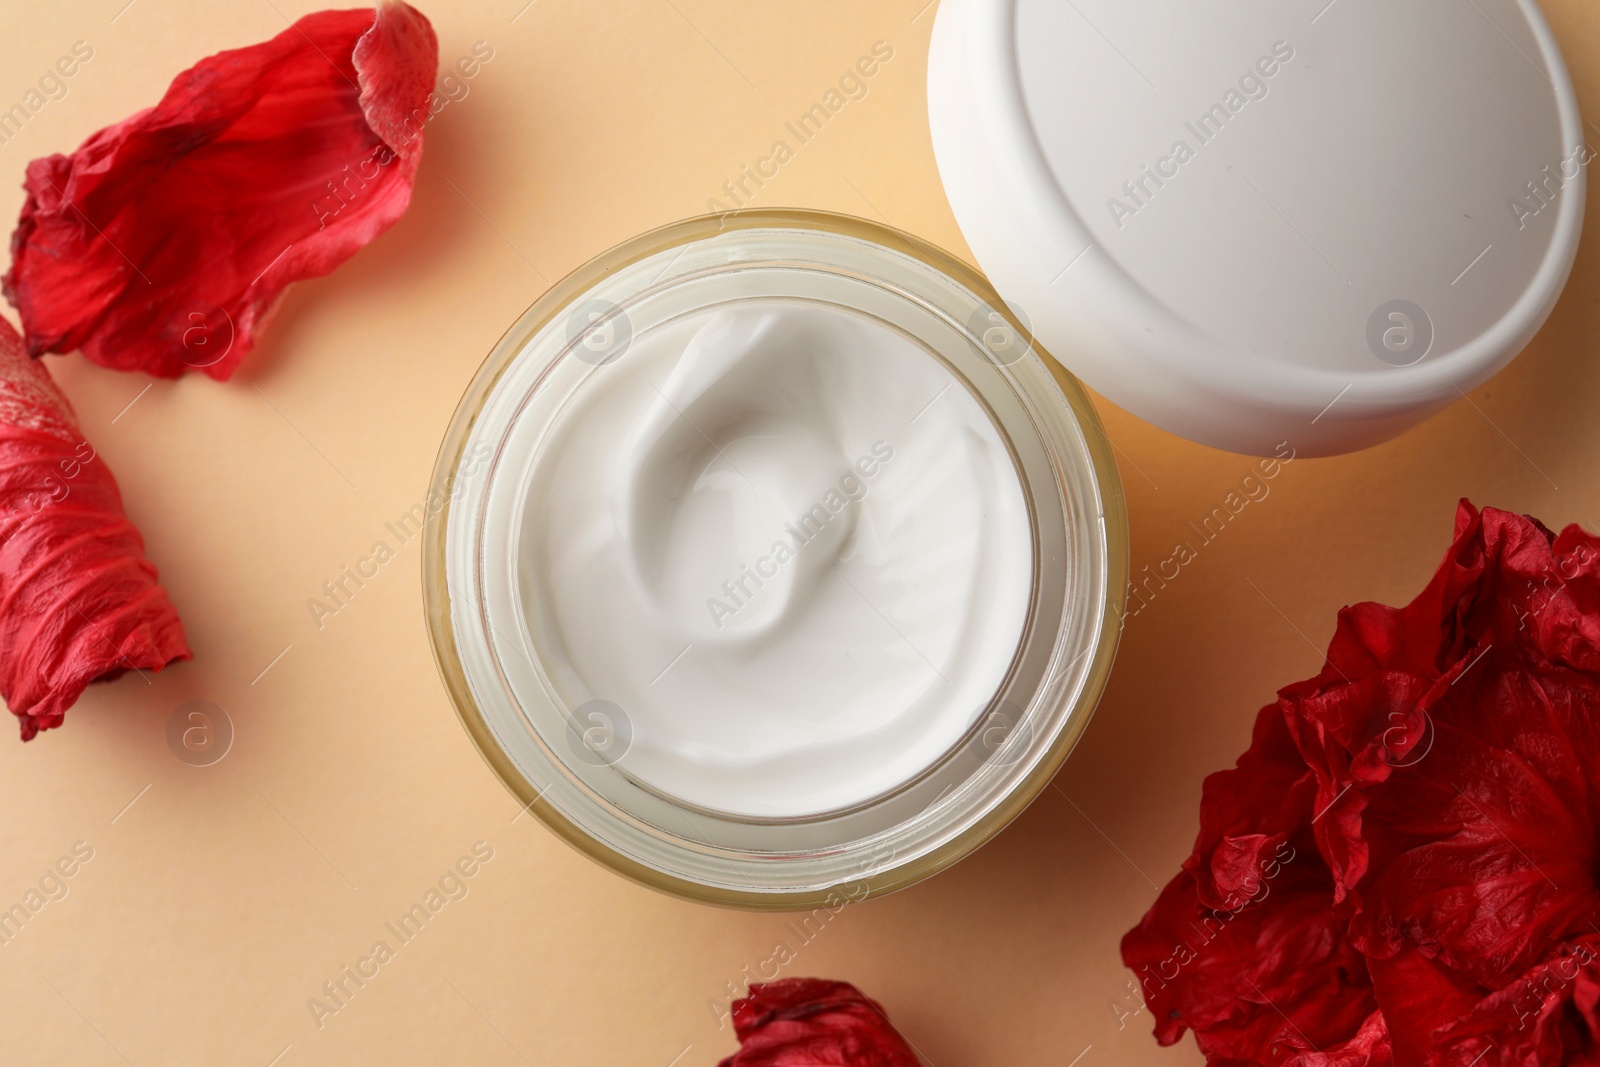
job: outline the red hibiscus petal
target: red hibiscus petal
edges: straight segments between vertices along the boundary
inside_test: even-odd
[[[1422,1064],[1438,1032],[1468,1012],[1483,993],[1481,989],[1414,949],[1407,949],[1387,959],[1368,959],[1376,994],[1388,1027],[1396,1061],[1402,1064]]]
[[[1397,1058],[1393,1050],[1387,1020],[1382,1012],[1374,1011],[1362,1023],[1355,1034],[1348,1040],[1326,1048],[1304,1052],[1285,1062],[1284,1067],[1390,1067],[1404,1061]]]
[[[1498,987],[1537,961],[1553,941],[1583,930],[1600,912],[1600,894],[1595,885],[1599,843],[1589,795],[1592,770],[1600,756],[1594,709],[1600,706],[1600,682],[1565,671],[1548,678],[1505,663],[1492,652],[1462,681],[1452,699],[1434,706],[1437,740],[1426,759],[1396,775],[1389,788],[1372,796],[1364,832],[1373,853],[1372,878],[1353,932],[1368,953],[1389,954],[1402,945],[1415,945],[1490,987]]]
[[[1592,937],[1556,945],[1547,958],[1502,988],[1486,995],[1453,1023],[1439,1032],[1427,1061],[1427,1067],[1544,1067],[1548,1065],[1582,1065],[1600,1062],[1600,1020],[1596,1016],[1596,1002],[1600,997],[1600,938]]]
[[[801,978],[751,985],[748,996],[733,1003],[733,1020],[742,1049],[719,1063],[719,1067],[920,1067],[917,1057],[890,1023],[882,1007],[848,983],[817,979]]]
[[[1282,691],[1278,709],[1316,783],[1314,826],[1320,847],[1336,877],[1333,897],[1339,902],[1364,876],[1368,863],[1366,843],[1360,832],[1367,800],[1364,792],[1351,788],[1356,785],[1371,786],[1386,780],[1395,767],[1410,765],[1432,740],[1426,709],[1437,683],[1393,670],[1383,669],[1340,686],[1291,686]]]
[[[181,624],[143,551],[142,539],[125,515],[114,478],[79,432],[74,415],[42,364],[27,357],[21,339],[8,322],[0,318],[0,694],[19,719],[23,741],[56,725],[90,682],[113,679],[129,669],[155,671],[174,661],[190,658]]]
[[[1535,519],[1461,502],[1454,542],[1426,589],[1403,609],[1365,603],[1344,610],[1319,676],[1282,689],[1278,704],[1262,711],[1251,747],[1235,769],[1207,779],[1196,850],[1141,924],[1124,939],[1123,959],[1140,974],[1164,1044],[1191,1028],[1211,1064],[1313,1067],[1386,1061],[1420,1067],[1600,1065],[1600,792],[1593,768],[1600,767],[1600,539],[1572,526],[1557,535]],[[1269,896],[1241,910],[1218,932],[1217,900],[1250,884],[1249,867],[1275,842],[1290,842],[1299,856]]]
[[[1600,542],[1574,528],[1558,538],[1536,520],[1462,503],[1456,541],[1425,592],[1403,610],[1364,604],[1343,613],[1324,672],[1315,680],[1285,689],[1281,703],[1298,746],[1318,780],[1318,841],[1338,879],[1335,897],[1357,894],[1351,936],[1364,952],[1384,959],[1411,946],[1492,989],[1529,967],[1554,939],[1578,932],[1600,912],[1595,811],[1588,770],[1600,760],[1600,679],[1577,667],[1596,658],[1596,618],[1580,605],[1600,605]]]
[[[1211,774],[1204,782],[1200,831],[1193,854],[1183,867],[1194,877],[1199,898],[1208,906],[1230,910],[1255,893],[1263,872],[1280,848],[1309,821],[1315,785],[1310,772],[1298,753],[1277,707],[1268,706],[1258,716],[1251,748],[1241,757],[1235,769]]]
[[[1346,942],[1346,916],[1332,905],[1330,875],[1312,848],[1304,852],[1286,851],[1274,878],[1261,877],[1254,899],[1231,911],[1203,905],[1192,879],[1184,873],[1168,885],[1142,923],[1123,938],[1122,959],[1138,976],[1161,1044],[1173,1044],[1191,1027],[1201,1049],[1214,1064],[1281,1065],[1347,1064],[1375,1067],[1388,1063],[1388,1043],[1363,1030],[1377,1006],[1362,957]],[[1298,1059],[1337,1052],[1354,1059]]]
[[[1387,1065],[1388,1043],[1381,1023],[1367,1024],[1376,1007],[1362,957],[1346,943],[1347,911],[1335,908],[1333,875],[1315,845],[1317,782],[1299,752],[1279,705],[1269,705],[1259,713],[1251,746],[1234,769],[1213,774],[1205,781],[1196,849],[1138,927],[1124,937],[1121,955],[1138,977],[1162,1044],[1172,1044],[1190,1028],[1213,1064],[1299,1064],[1322,1067]]]
[[[265,318],[289,283],[330,272],[399,218],[409,204],[437,61],[436,39],[427,19],[402,2],[386,0],[378,8],[308,14],[269,42],[211,55],[177,77],[159,104],[91,136],[74,154],[34,160],[26,170],[27,199],[12,241],[13,263],[2,284],[21,314],[31,354],[78,349],[100,365],[174,378],[193,368],[225,380],[250,351]]]

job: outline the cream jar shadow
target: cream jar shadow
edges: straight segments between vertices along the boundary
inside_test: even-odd
[[[639,237],[593,260],[542,297],[501,340],[471,385],[450,426],[434,473],[424,567],[426,610],[436,658],[457,712],[486,761],[524,806],[566,841],[619,873],[660,890],[707,903],[771,910],[841,904],[912,885],[971,853],[1017,815],[1059,769],[1092,715],[1114,656],[1126,580],[1127,524],[1118,475],[1089,399],[973,270],[923,242],[865,221],[813,211],[746,212],[689,220]]]

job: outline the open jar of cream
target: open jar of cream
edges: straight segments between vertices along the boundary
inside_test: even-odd
[[[473,382],[448,431],[433,478],[424,568],[428,623],[441,672],[464,725],[495,772],[530,811],[570,843],[624,876],[702,902],[766,909],[844,904],[908,885],[952,864],[998,832],[1051,779],[1088,722],[1113,659],[1126,580],[1127,524],[1117,472],[1091,403],[972,269],[912,237],[859,220],[813,211],[748,211],[687,221],[640,236],[581,268],[538,301],[503,338]]]

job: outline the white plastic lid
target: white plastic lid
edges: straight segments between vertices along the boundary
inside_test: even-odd
[[[963,233],[997,289],[1049,352],[1108,399],[1173,432],[1219,448],[1266,455],[1287,441],[1301,454],[1331,454],[1376,444],[1425,419],[1498,371],[1527,344],[1551,310],[1569,273],[1580,236],[1588,149],[1571,82],[1553,36],[1531,0],[942,0],[933,35],[928,82],[931,126],[940,173]]]

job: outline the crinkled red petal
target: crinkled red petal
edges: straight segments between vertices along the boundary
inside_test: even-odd
[[[1593,935],[1554,945],[1544,959],[1503,987],[1486,995],[1436,1036],[1427,1059],[1416,1061],[1430,1067],[1543,1067],[1592,1065],[1600,1062],[1600,936]]]
[[[74,415],[42,363],[30,359],[10,322],[0,318],[0,695],[19,720],[23,741],[62,723],[63,715],[91,682],[114,678],[128,670],[157,671],[173,661],[191,658],[180,622],[144,552],[140,535],[126,517],[114,478],[79,431]]]
[[[1329,666],[1315,682],[1285,690],[1281,704],[1330,809],[1317,828],[1324,853],[1357,903],[1350,934],[1360,950],[1377,959],[1414,949],[1486,988],[1499,988],[1539,960],[1551,944],[1600,922],[1600,838],[1593,768],[1600,765],[1600,625],[1600,541],[1573,526],[1558,538],[1534,519],[1462,503],[1455,542],[1426,591],[1403,610],[1365,604],[1345,612],[1329,653]]]
[[[1272,863],[1274,855],[1310,821],[1316,785],[1304,760],[1300,757],[1279,710],[1271,705],[1259,713],[1251,748],[1239,759],[1237,768],[1209,775],[1203,786],[1200,830],[1193,855],[1183,865],[1194,878],[1201,903],[1214,908],[1229,909],[1256,892],[1262,870]]]
[[[733,1019],[741,1050],[720,1062],[719,1067],[921,1067],[915,1054],[891,1024],[881,1006],[848,983],[808,978],[799,978],[752,985],[747,996],[733,1003]]]
[[[1388,1030],[1396,1062],[1403,1065],[1422,1065],[1439,1032],[1460,1018],[1482,994],[1482,990],[1464,976],[1442,965],[1418,950],[1407,948],[1387,958],[1368,959],[1368,967]]]
[[[409,203],[437,61],[436,37],[426,18],[403,2],[387,0],[376,9],[321,12],[306,16],[266,43],[211,55],[177,77],[159,104],[91,136],[75,153],[33,160],[26,173],[27,198],[12,242],[13,264],[3,280],[5,294],[20,311],[30,353],[81,351],[100,365],[173,378],[195,368],[225,380],[254,346],[261,326],[286,285],[330,272],[399,218]]]
[[[1377,1007],[1363,958],[1347,943],[1347,912],[1332,905],[1331,877],[1306,834],[1256,870],[1254,891],[1226,909],[1204,904],[1187,872],[1169,884],[1144,920],[1122,942],[1122,957],[1138,978],[1161,1044],[1173,1044],[1190,1028],[1211,1062],[1280,1066],[1303,1054],[1366,1048],[1366,1057],[1349,1061],[1370,1067],[1386,1063],[1387,1041],[1369,1042],[1360,1032]]]
[[[1302,1055],[1323,1055],[1337,1048],[1345,1058],[1326,1062],[1374,1067],[1388,1064],[1387,1036],[1366,1024],[1377,1008],[1362,957],[1347,944],[1348,911],[1335,907],[1333,874],[1315,844],[1317,782],[1296,747],[1279,706],[1270,704],[1259,714],[1251,747],[1233,769],[1210,775],[1204,785],[1200,831],[1194,852],[1143,920],[1122,942],[1123,961],[1136,972],[1162,1044],[1173,1044],[1190,1028],[1212,1063],[1280,1066]]]
[[[1455,540],[1427,588],[1403,609],[1365,603],[1344,610],[1319,676],[1285,688],[1259,719],[1252,745],[1235,769],[1207,779],[1195,852],[1122,948],[1125,961],[1139,973],[1163,1043],[1192,1028],[1211,1063],[1307,1067],[1372,1063],[1461,1067],[1471,1063],[1548,1067],[1600,1064],[1600,965],[1600,897],[1600,566],[1600,539],[1574,526],[1557,535],[1534,519],[1461,502]],[[1298,857],[1279,881],[1260,879],[1264,896],[1235,913],[1228,903],[1249,887],[1269,850],[1288,846]],[[1303,883],[1303,872],[1318,872],[1321,885]]]
[[[1600,893],[1596,893],[1597,835],[1589,793],[1600,750],[1595,734],[1600,688],[1591,678],[1544,679],[1520,670],[1505,671],[1492,652],[1460,684],[1453,699],[1433,707],[1435,741],[1428,756],[1371,795],[1362,831],[1371,851],[1371,877],[1360,891],[1362,904],[1351,933],[1368,955],[1389,955],[1405,946],[1416,947],[1490,988],[1499,987],[1540,959],[1553,942],[1580,932],[1600,917]]]

